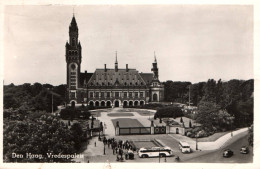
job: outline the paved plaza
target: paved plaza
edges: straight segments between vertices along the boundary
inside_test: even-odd
[[[129,135],[115,136],[115,128],[113,122],[121,118],[124,121],[128,119],[134,120],[146,127],[148,127],[151,125],[151,121],[155,112],[154,110],[122,109],[124,108],[113,108],[115,109],[97,110],[92,112],[92,114],[96,115],[100,121],[101,121],[106,125],[104,135],[105,133],[106,138],[114,138],[117,140],[124,140],[122,141],[131,140],[135,141],[148,140],[152,140],[156,139],[161,145],[171,147],[173,151],[175,156],[178,156],[184,161],[213,152],[218,149],[220,149],[236,140],[243,138],[247,135],[247,128],[243,128],[232,132],[232,137],[230,132],[226,134],[214,141],[208,142],[198,142],[198,150],[196,150],[196,141],[191,138],[177,134],[169,134],[147,135]],[[81,152],[86,157],[83,159],[76,159],[77,162],[101,162],[103,163],[107,161],[112,162],[116,162],[116,156],[113,152],[112,148],[104,145],[102,141],[99,141],[97,136],[91,139],[85,150]],[[194,153],[186,154],[182,154],[179,149],[178,142],[180,141],[184,141],[188,142],[192,149]],[[159,162],[159,158],[139,158],[137,152],[134,152],[135,156],[135,160],[125,160],[125,162]],[[175,162],[175,157],[168,157],[165,159],[160,159],[160,162]],[[157,118],[155,122],[159,123]],[[120,124],[123,126],[129,124]],[[165,125],[164,123],[161,125]]]

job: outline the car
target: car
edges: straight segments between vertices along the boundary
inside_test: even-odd
[[[226,149],[225,151],[224,149],[223,156],[224,157],[228,158],[232,156],[233,156],[233,151],[229,150],[231,149]]]
[[[243,154],[248,154],[249,152],[249,148],[246,146],[242,146],[240,150],[240,153]]]

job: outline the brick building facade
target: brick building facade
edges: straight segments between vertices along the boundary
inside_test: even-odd
[[[128,64],[126,64],[125,68],[118,68],[117,53],[114,68],[107,68],[105,63],[104,68],[100,69],[96,69],[94,73],[88,73],[86,70],[83,74],[81,71],[81,61],[82,57],[81,50],[81,45],[78,39],[78,28],[75,17],[73,16],[71,23],[69,27],[69,42],[66,43],[66,52],[67,74],[67,87],[66,102],[69,104],[82,104],[96,106],[111,106],[116,107],[137,105],[141,105],[145,104],[149,102],[160,102],[164,100],[164,87],[162,83],[160,83],[156,57],[154,55],[154,61],[152,64],[152,73],[139,73],[137,69],[128,68]]]

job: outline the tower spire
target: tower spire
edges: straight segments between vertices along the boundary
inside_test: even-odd
[[[154,52],[154,63],[158,63],[157,62],[155,51]]]
[[[118,63],[117,58],[117,51],[115,52],[116,56],[116,60],[115,63]]]
[[[116,54],[116,55],[115,68],[116,73],[118,71],[118,67],[117,54],[117,50],[115,54]]]

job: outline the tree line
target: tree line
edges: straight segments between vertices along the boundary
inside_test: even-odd
[[[57,106],[63,104],[65,100],[66,85],[64,85],[54,86],[49,84],[45,84],[35,83],[31,85],[30,83],[25,83],[21,85],[16,85],[12,84],[4,86],[4,108],[7,109],[11,108],[23,110],[31,110],[29,111],[43,110],[48,112],[52,112],[52,98],[53,100],[53,111],[58,110],[57,109]]]
[[[206,82],[201,82],[193,84],[189,82],[178,82],[168,81],[164,83],[165,87],[165,101],[172,102],[177,102],[181,103],[188,104],[190,99],[190,104],[198,108],[193,118],[197,122],[202,124],[203,130],[209,133],[214,133],[214,132],[231,130],[235,128],[249,126],[253,124],[253,120],[254,96],[253,97],[254,89],[254,79],[246,80],[240,80],[234,79],[227,81],[223,81],[220,79],[217,81],[213,79],[210,79]],[[191,116],[186,113],[183,114],[187,116],[191,118]]]

